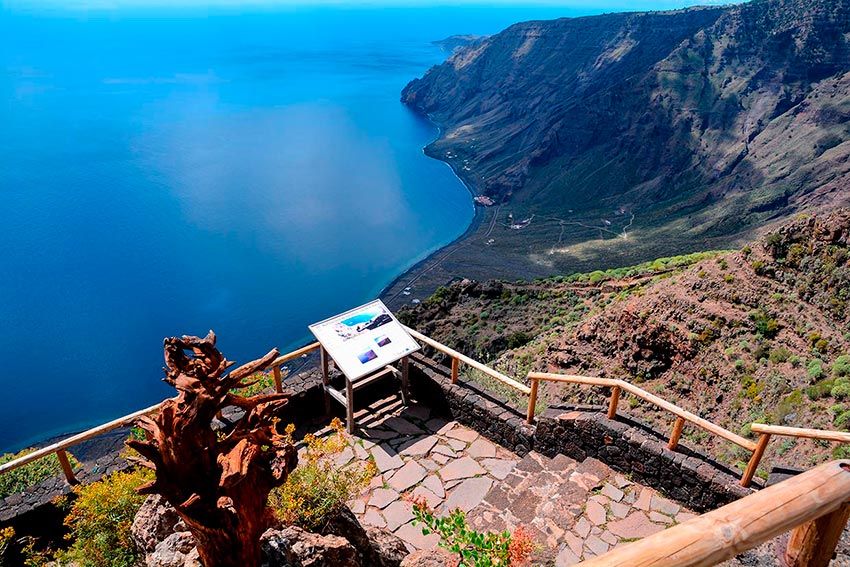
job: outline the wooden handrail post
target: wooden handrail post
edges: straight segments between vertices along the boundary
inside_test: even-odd
[[[275,391],[278,393],[282,393],[283,389],[282,388],[282,379],[280,366],[276,365],[273,368],[273,374],[275,385]]]
[[[56,451],[56,455],[67,482],[71,485],[80,484],[74,473],[66,452],[60,449],[61,450]]]
[[[619,386],[614,386],[612,389],[607,418],[611,419],[615,419],[617,412],[621,389]]]
[[[838,510],[796,527],[792,532],[786,548],[785,559],[788,567],[827,567],[831,561],[840,538],[850,516],[850,504],[845,503]]]
[[[670,439],[668,443],[668,449],[672,451],[676,449],[678,445],[682,432],[683,428],[685,424],[685,419],[681,417],[677,417],[674,424]]]
[[[746,468],[740,483],[744,487],[749,487],[756,472],[761,459],[765,451],[767,445],[770,439],[771,435],[767,433],[761,433],[756,447]]]
[[[451,366],[451,383],[456,384],[458,380],[459,376],[459,359],[455,357],[452,357]]]
[[[527,413],[527,424],[533,424],[534,420],[537,398],[538,394],[539,380],[535,378],[531,378],[531,391],[529,395],[529,403]]]

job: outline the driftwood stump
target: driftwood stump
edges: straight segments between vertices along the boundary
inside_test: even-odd
[[[230,393],[234,389],[248,386],[244,379],[268,367],[280,353],[275,350],[226,374],[230,364],[215,346],[216,335],[212,331],[204,338],[186,336],[167,338],[164,343],[166,374],[164,380],[178,390],[178,395],[166,401],[157,416],[141,418],[138,424],[146,433],[147,440],[129,440],[126,444],[143,456],[139,463],[156,471],[156,479],[138,490],[144,494],[160,494],[174,507],[196,539],[200,558],[205,567],[244,567],[260,565],[260,536],[272,524],[273,516],[267,505],[268,492],[284,482],[297,463],[297,451],[277,430],[277,414],[288,402],[289,394],[281,393],[243,398]],[[211,427],[216,414],[225,406],[237,406],[246,412],[227,434],[218,433]]]

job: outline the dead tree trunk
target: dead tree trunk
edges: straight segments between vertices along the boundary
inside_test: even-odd
[[[277,430],[277,414],[288,403],[289,393],[262,395],[244,398],[231,394],[230,390],[249,385],[242,380],[267,368],[280,353],[275,350],[226,374],[230,364],[215,346],[216,335],[211,331],[205,338],[193,337],[167,338],[164,343],[166,374],[164,380],[178,390],[178,396],[165,401],[157,416],[141,418],[139,425],[149,437],[146,441],[130,440],[127,444],[143,456],[141,464],[157,471],[155,480],[139,489],[144,494],[160,494],[176,509],[196,539],[201,561],[205,567],[246,567],[260,565],[260,536],[271,524],[273,519],[266,505],[269,492],[284,482],[297,463],[297,451]],[[241,407],[246,413],[225,436],[213,430],[211,421],[222,408],[229,405]]]

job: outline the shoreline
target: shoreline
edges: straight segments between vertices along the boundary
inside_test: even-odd
[[[464,232],[450,242],[438,248],[408,268],[404,270],[383,287],[377,297],[385,302],[390,309],[394,309],[407,305],[411,305],[412,296],[402,296],[403,287],[395,291],[406,279],[406,287],[410,286],[421,278],[433,267],[428,265],[435,261],[439,264],[438,256],[443,255],[447,256],[461,246],[477,232],[486,216],[486,207],[480,205],[473,200],[478,194],[469,183],[462,178],[452,163],[429,155],[426,151],[427,145],[422,148],[422,153],[426,158],[438,161],[446,165],[455,177],[470,195],[474,211],[473,217]],[[441,138],[443,133],[443,128],[429,114],[422,114],[410,108],[410,110],[425,118],[437,127],[437,135],[428,145]],[[405,298],[404,302],[396,302],[400,297]],[[431,289],[425,296],[429,296],[435,290]]]

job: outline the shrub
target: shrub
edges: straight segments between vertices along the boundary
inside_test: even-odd
[[[843,377],[850,376],[850,355],[843,355],[838,357],[837,357],[832,366],[832,372],[834,376],[839,377]]]
[[[850,378],[845,377],[841,377],[836,379],[830,393],[834,398],[841,400],[847,399],[850,395]]]
[[[775,363],[782,363],[787,362],[791,355],[790,351],[786,348],[780,347],[775,349],[770,352],[769,357],[770,362]]]
[[[508,349],[512,349],[519,348],[525,345],[531,341],[533,338],[526,333],[521,331],[517,331],[510,334],[507,338],[507,345]]]
[[[293,524],[308,530],[314,530],[336,511],[366,487],[377,472],[374,461],[370,459],[364,463],[356,459],[339,467],[333,458],[352,445],[345,434],[342,422],[336,418],[331,423],[332,433],[327,437],[323,438],[308,434],[302,439],[307,448],[299,458],[299,464],[283,485],[272,491],[269,497],[269,505],[283,524]],[[286,428],[286,434],[291,438],[295,428],[291,423]]]
[[[59,475],[62,471],[58,458],[55,453],[0,475],[0,498],[22,492],[46,479]],[[33,452],[35,449],[26,449],[14,454],[10,453],[0,455],[0,464],[5,464]],[[73,469],[80,467],[78,462],[69,452],[68,457]]]
[[[806,388],[805,393],[810,400],[815,401],[830,395],[832,389],[835,381],[830,379],[828,380],[823,380],[818,382],[814,385]]]
[[[0,565],[7,565],[8,557],[7,555],[11,544],[16,533],[12,527],[7,527],[0,530]]]
[[[274,389],[275,385],[274,379],[272,374],[268,372],[257,372],[248,379],[243,380],[243,384],[247,384],[247,386],[232,390],[232,394],[241,397],[250,397],[264,393]]]
[[[533,540],[529,533],[521,526],[512,534],[506,530],[500,533],[488,532],[484,533],[475,531],[469,527],[465,513],[459,509],[452,510],[448,517],[442,518],[436,516],[423,499],[413,499],[414,524],[421,523],[423,536],[434,532],[440,536],[440,546],[457,555],[460,561],[457,567],[516,567],[528,564],[528,560],[535,547]]]
[[[779,324],[777,320],[769,315],[766,311],[760,309],[750,314],[750,319],[754,322],[757,333],[763,337],[769,339],[775,337],[779,330]]]
[[[807,373],[809,377],[815,380],[819,380],[824,376],[823,365],[822,361],[816,358],[811,360],[807,364]]]
[[[68,550],[57,555],[60,562],[75,562],[82,567],[131,567],[137,565],[140,558],[132,539],[130,529],[134,518],[146,497],[137,493],[136,489],[153,478],[153,472],[146,469],[136,469],[126,472],[116,472],[97,482],[75,488],[76,498],[65,521],[70,533],[66,536],[72,543]]]

